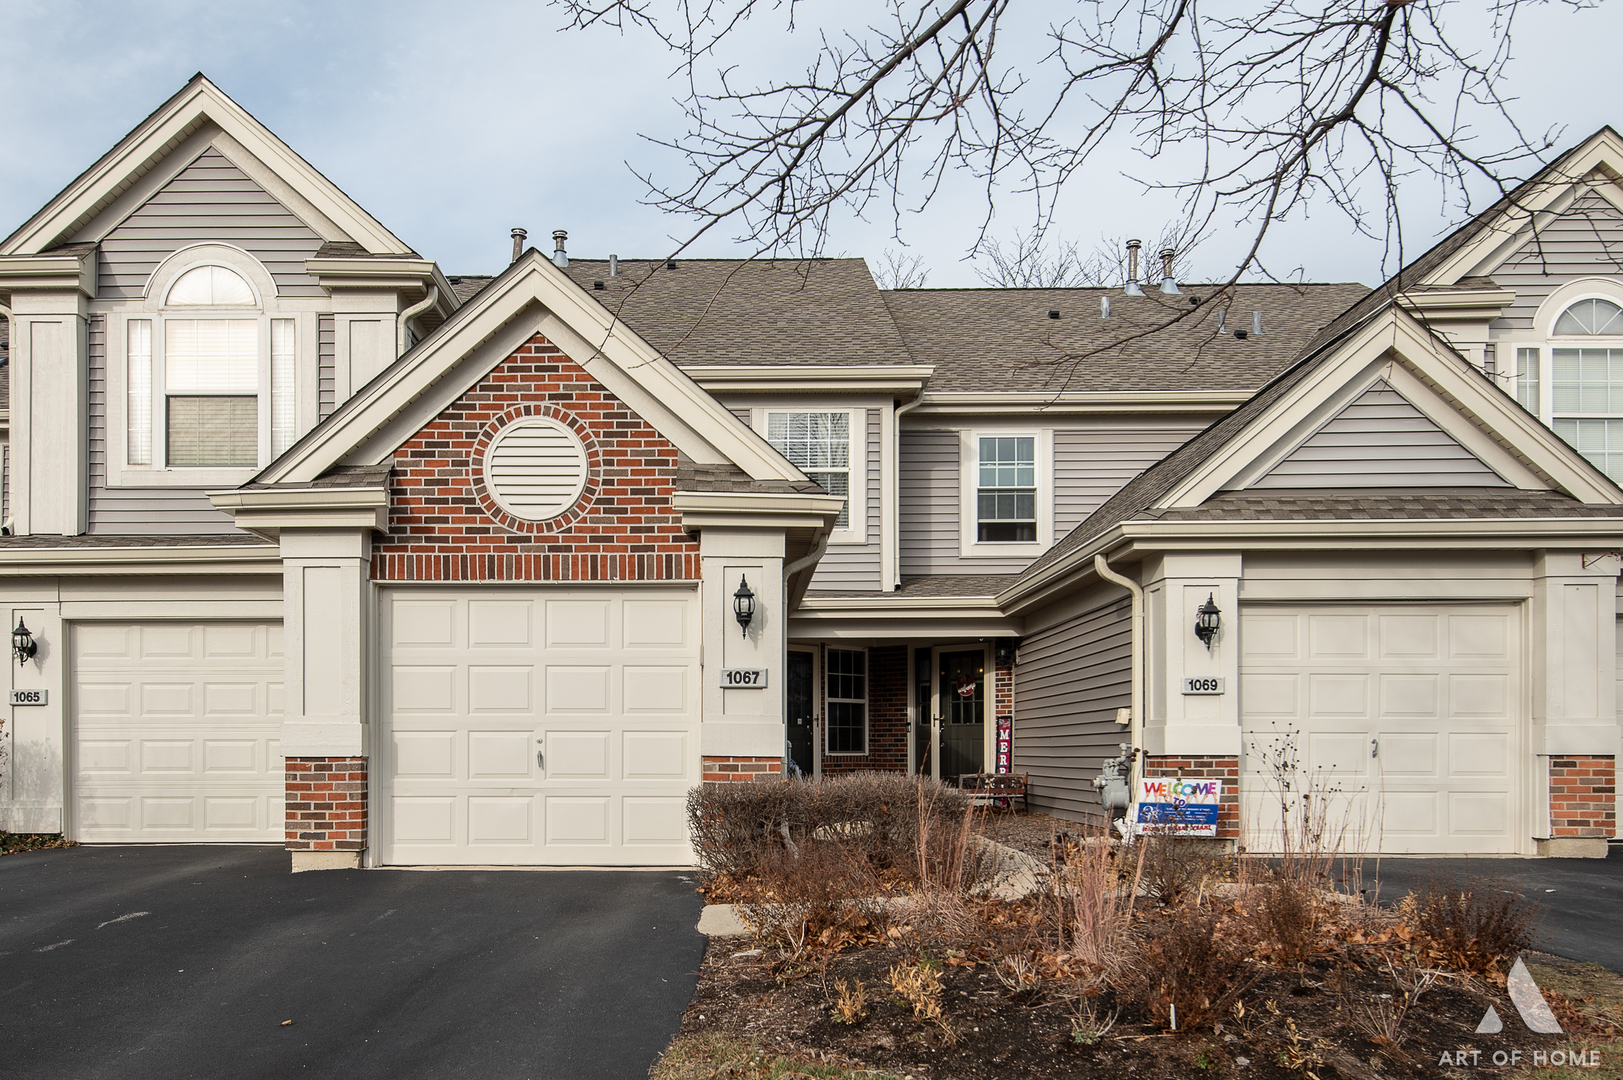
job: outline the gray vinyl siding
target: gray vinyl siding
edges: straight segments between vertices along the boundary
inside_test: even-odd
[[[1374,384],[1252,486],[1269,489],[1390,487],[1506,487],[1505,481],[1382,380]]]
[[[164,258],[184,247],[207,242],[230,244],[244,249],[263,263],[274,280],[281,296],[324,296],[319,284],[305,272],[304,261],[315,255],[323,240],[303,222],[211,146],[100,241],[98,294],[104,298],[140,298],[150,275]]]
[[[1536,236],[1489,273],[1496,283],[1517,293],[1515,301],[1505,308],[1501,317],[1492,324],[1497,329],[1532,329],[1536,309],[1550,294],[1576,278],[1600,275],[1615,276],[1623,272],[1623,213],[1591,189],[1579,196],[1567,210],[1544,226]]]
[[[336,332],[334,316],[329,314],[318,315],[318,418],[324,420],[336,409]]]
[[[1053,438],[1055,542],[1063,538],[1132,478],[1183,444],[1207,425],[1199,422],[1119,422],[1101,423],[1084,430],[1056,430]]]
[[[881,583],[880,531],[882,527],[882,444],[881,415],[878,410],[861,410],[866,419],[865,459],[866,476],[862,483],[865,492],[866,542],[861,544],[833,544],[820,561],[809,587],[814,590],[843,591],[879,591]],[[856,488],[860,477],[854,471],[852,487]]]
[[[1118,744],[1127,740],[1127,728],[1114,722],[1118,710],[1131,704],[1131,601],[1124,595],[1027,637],[1019,648],[1016,670],[1016,715],[1013,738],[1013,772],[1027,774],[1032,807],[1069,820],[1099,819],[1103,811],[1092,782],[1103,762],[1118,755]]]
[[[200,489],[176,488],[109,488],[107,484],[109,433],[108,429],[106,315],[91,314],[88,324],[88,518],[88,532],[94,534],[170,534],[235,532],[230,516],[214,508]]]
[[[960,555],[961,490],[959,468],[961,433],[955,430],[904,430],[901,437],[899,522],[901,571],[904,576],[948,574],[1014,573],[1023,570],[1038,553],[1026,558],[965,558]],[[1054,541],[1063,538],[1129,480],[1181,445],[1206,425],[1197,419],[1155,422],[1102,419],[1087,426],[1053,431],[1053,483],[1048,496],[1054,517]]]

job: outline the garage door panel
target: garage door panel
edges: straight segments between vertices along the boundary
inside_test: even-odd
[[[685,824],[685,794],[699,776],[697,746],[699,694],[697,598],[690,589],[577,590],[491,587],[446,594],[437,633],[450,639],[449,646],[406,642],[392,626],[380,635],[387,645],[386,737],[396,749],[387,774],[379,776],[379,855],[386,864],[684,864],[692,859]],[[442,673],[441,684],[452,688],[448,710],[442,693],[427,710],[411,674],[431,668]],[[417,604],[420,592],[401,588],[383,593],[383,620]]]
[[[1329,614],[1308,615],[1308,658],[1315,660],[1337,659],[1342,660],[1367,658],[1369,649],[1368,617],[1363,615]]]
[[[1384,718],[1416,718],[1435,719],[1439,712],[1439,680],[1436,674],[1402,674],[1384,673],[1378,676],[1380,687],[1380,715]]]
[[[1336,781],[1364,791],[1376,825],[1360,825],[1389,852],[1517,853],[1526,843],[1520,763],[1524,727],[1517,611],[1513,605],[1412,604],[1242,608],[1241,618],[1242,805],[1267,818],[1266,770],[1255,758],[1294,729],[1305,769],[1332,762]],[[1286,622],[1306,626],[1307,649],[1293,664],[1282,658]],[[1369,758],[1372,739],[1379,756]],[[1258,632],[1260,646],[1247,643]]]
[[[1369,677],[1363,674],[1313,673],[1308,676],[1309,715],[1316,718],[1347,717],[1364,717],[1369,715]]]
[[[1265,664],[1269,661],[1295,661],[1299,655],[1299,619],[1296,615],[1258,614],[1248,616],[1241,644],[1241,655],[1245,663]]]
[[[74,835],[82,841],[205,842],[221,839],[266,842],[281,841],[284,774],[279,745],[281,662],[279,625],[253,622],[161,623],[143,624],[78,623],[71,629],[73,678],[71,720],[74,731]]]
[[[391,624],[392,629],[391,642],[397,646],[437,646],[448,647],[453,644],[453,632],[455,605],[451,600],[399,600],[393,605]]]
[[[403,713],[424,713],[447,714],[456,711],[456,669],[449,666],[396,666],[391,672],[392,694],[395,711]]]

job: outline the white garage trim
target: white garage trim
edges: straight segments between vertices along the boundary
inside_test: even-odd
[[[278,743],[282,709],[282,628],[280,622],[102,622],[71,623],[70,784],[69,835],[82,842],[159,843],[282,842],[284,836],[283,761]]]
[[[693,860],[684,811],[688,789],[700,782],[700,599],[695,587],[550,588],[463,585],[382,587],[378,591],[378,693],[372,802],[377,865],[687,865]]]
[[[1255,846],[1266,849],[1277,834],[1279,799],[1266,759],[1295,731],[1298,795],[1310,784],[1328,790],[1332,829],[1346,821],[1348,849],[1392,853],[1531,853],[1528,802],[1532,784],[1522,608],[1514,604],[1245,604],[1241,608],[1242,822]]]

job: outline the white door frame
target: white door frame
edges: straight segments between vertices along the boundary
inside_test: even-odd
[[[822,771],[821,718],[823,696],[820,677],[822,648],[817,645],[801,645],[791,644],[786,647],[786,653],[802,652],[810,656],[812,665],[811,682],[811,697],[812,779],[821,779]],[[784,740],[786,761],[788,756],[788,682],[786,661],[783,695],[782,715],[784,719],[785,736]]]
[[[941,708],[940,657],[943,652],[970,652],[979,647],[983,654],[983,682],[987,683],[983,714],[983,771],[991,771],[984,768],[988,762],[995,762],[996,700],[995,671],[993,664],[993,646],[989,641],[978,645],[972,642],[953,645],[939,645],[930,648],[931,668],[930,728],[932,741],[931,774],[933,779],[940,781],[941,722],[943,715]]]

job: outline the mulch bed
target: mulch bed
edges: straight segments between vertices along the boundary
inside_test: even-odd
[[[1440,1065],[1443,1051],[1481,1050],[1479,1067],[1487,1067],[1495,1050],[1546,1050],[1596,1044],[1598,1036],[1560,995],[1550,995],[1569,1036],[1539,1036],[1524,1029],[1502,989],[1482,980],[1444,980],[1427,992],[1408,1024],[1399,1056],[1383,1050],[1354,1029],[1339,997],[1360,1000],[1395,991],[1390,977],[1373,967],[1345,973],[1340,995],[1329,960],[1309,961],[1290,971],[1266,968],[1241,999],[1244,1014],[1190,1033],[1169,1033],[1127,1008],[1110,1031],[1090,1046],[1077,1043],[1067,1010],[1040,990],[1010,993],[985,966],[954,958],[941,966],[943,1016],[956,1035],[914,1018],[913,1010],[890,991],[891,966],[918,961],[917,951],[895,945],[852,948],[819,958],[813,970],[785,980],[776,950],[756,951],[746,938],[712,940],[703,965],[699,987],[681,1025],[683,1035],[724,1036],[819,1060],[844,1060],[904,1077],[964,1080],[1051,1080],[1056,1077],[1277,1078],[1315,1076],[1320,1080],[1474,1076],[1478,1070]],[[848,1026],[834,1020],[831,1009],[839,979],[862,982],[868,994],[868,1016]],[[1505,1021],[1501,1035],[1476,1035],[1475,1030],[1490,1002]],[[1606,1069],[1585,1070],[1586,1075],[1605,1076]]]
[[[17,854],[34,851],[78,846],[73,842],[65,839],[59,834],[16,834],[0,831],[0,856]]]

